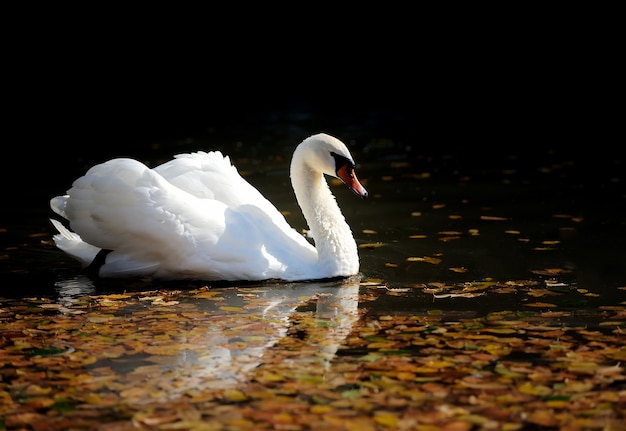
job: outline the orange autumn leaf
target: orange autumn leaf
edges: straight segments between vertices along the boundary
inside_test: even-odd
[[[528,307],[546,308],[550,308],[557,307],[557,305],[552,303],[538,302],[532,302],[534,303],[529,303],[523,304]]]

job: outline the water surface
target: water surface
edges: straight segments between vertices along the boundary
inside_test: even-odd
[[[76,172],[82,172],[93,159],[130,155],[154,166],[179,152],[220,149],[227,153],[245,177],[283,211],[291,225],[300,232],[306,228],[288,181],[288,165],[292,149],[305,137],[318,131],[310,118],[269,116],[257,134],[233,132],[170,140],[153,140],[129,149],[110,148],[94,156],[64,162],[68,169],[44,171],[46,180],[40,189],[21,193],[0,227],[1,261],[0,315],[5,325],[3,350],[9,407],[0,415],[19,425],[19,412],[44,412],[61,427],[63,414],[82,420],[88,408],[100,407],[103,423],[131,418],[146,426],[164,419],[154,412],[173,402],[190,402],[213,422],[215,409],[242,408],[237,414],[263,424],[258,412],[277,410],[265,403],[278,392],[314,416],[328,412],[311,405],[340,406],[329,401],[332,397],[364,400],[394,412],[412,424],[411,411],[442,412],[460,406],[474,411],[473,419],[457,412],[433,424],[454,420],[477,424],[477,417],[516,422],[527,419],[526,413],[512,410],[505,420],[478,409],[458,387],[448,404],[437,398],[422,399],[430,383],[435,372],[421,362],[466,357],[474,349],[491,354],[489,361],[473,364],[466,374],[448,381],[440,369],[439,383],[465,381],[465,388],[504,390],[503,382],[476,383],[477,374],[489,375],[487,364],[553,364],[553,369],[566,369],[572,363],[554,357],[555,347],[537,348],[538,339],[550,342],[558,330],[571,351],[587,351],[593,340],[605,340],[597,367],[612,366],[621,358],[619,350],[609,348],[623,327],[626,302],[626,197],[622,162],[576,154],[563,145],[488,147],[423,143],[415,137],[395,136],[350,124],[328,131],[347,142],[357,162],[357,172],[371,196],[361,201],[340,183],[330,184],[359,244],[362,272],[352,279],[307,283],[257,283],[165,282],[150,280],[89,280],[75,262],[53,247],[48,199],[67,190]],[[479,330],[490,321],[497,321],[496,333],[516,333],[516,340],[492,338],[487,345],[477,341],[489,337]],[[390,390],[409,396],[402,408],[390,406],[373,395]],[[34,387],[14,370],[31,366],[33,377],[45,367],[52,371]],[[452,343],[446,334],[450,328],[476,330],[462,343]],[[363,366],[387,372],[389,380],[364,373]],[[361,405],[363,416],[353,420],[383,420]],[[608,389],[601,382],[589,387],[590,393],[602,393]],[[316,386],[323,382],[335,391],[321,396]],[[616,393],[623,385],[617,377],[610,389]],[[535,394],[532,402],[547,402],[545,395]],[[549,423],[541,416],[528,423]],[[598,333],[567,334],[583,329]],[[399,373],[410,362],[412,372]],[[425,334],[410,341],[407,334]],[[172,416],[170,422],[190,419]],[[63,379],[75,389],[67,391]],[[619,419],[616,410],[607,417]]]

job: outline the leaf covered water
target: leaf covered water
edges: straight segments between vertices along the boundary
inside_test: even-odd
[[[460,285],[419,285],[390,290],[376,279],[316,286],[305,292],[279,286],[147,291],[119,294],[78,296],[63,305],[47,298],[5,299],[0,303],[2,323],[0,330],[0,390],[2,423],[6,429],[168,430],[289,429],[373,430],[384,429],[430,430],[435,429],[523,429],[528,426],[568,429],[618,429],[625,419],[626,397],[625,305],[606,306],[588,313],[536,300],[581,293],[555,291],[531,281],[465,283]],[[429,293],[436,301],[463,293],[493,295],[527,295],[529,308],[483,314],[438,309],[435,302],[417,312],[383,314],[371,306],[380,300],[404,300],[417,291]]]

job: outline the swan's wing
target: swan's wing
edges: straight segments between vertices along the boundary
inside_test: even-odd
[[[114,251],[107,256],[106,263],[101,269],[101,275],[110,276],[145,275],[150,274],[165,278],[256,279],[281,277],[286,270],[300,274],[314,261],[315,250],[300,236],[298,241],[293,235],[294,230],[275,223],[272,217],[253,203],[234,209],[217,200],[197,197],[172,184],[156,172],[132,159],[115,159],[89,169],[86,175],[76,180],[69,191],[64,210],[72,228],[83,241],[96,247]]]
[[[268,206],[275,210],[274,206],[255,188],[248,183],[238,172],[236,167],[232,165],[228,156],[224,156],[218,151],[198,152],[176,155],[175,158],[153,169],[158,174],[175,186],[199,198],[214,199],[224,203],[231,208],[235,208],[243,204],[255,203],[259,205]]]
[[[216,200],[237,211],[241,211],[242,206],[257,208],[274,223],[286,232],[292,241],[296,241],[306,247],[310,245],[301,235],[291,227],[277,208],[254,187],[240,175],[235,166],[231,162],[228,156],[224,156],[218,151],[210,152],[197,152],[186,154],[179,154],[173,159],[153,169],[157,173],[173,185],[199,198]]]

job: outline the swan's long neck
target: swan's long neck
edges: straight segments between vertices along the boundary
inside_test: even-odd
[[[330,190],[323,173],[312,169],[300,158],[294,157],[291,166],[291,181],[298,203],[307,222],[318,253],[318,265],[326,277],[355,275],[359,268],[359,262],[357,246],[351,231]]]

